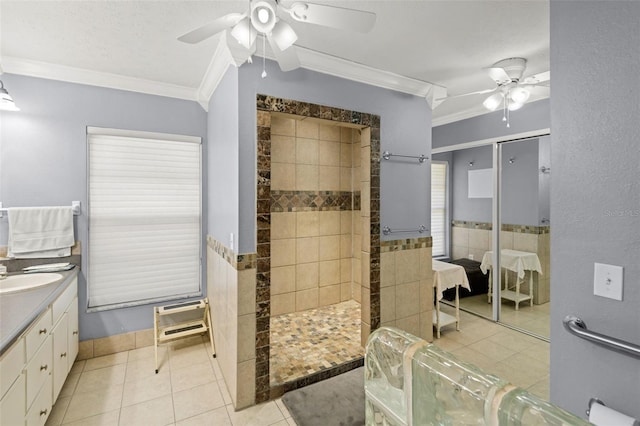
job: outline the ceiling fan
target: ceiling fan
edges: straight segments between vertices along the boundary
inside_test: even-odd
[[[249,10],[243,13],[230,13],[178,37],[179,41],[195,44],[223,31],[230,30],[231,35],[247,50],[248,60],[255,49],[255,43],[258,33],[263,37],[263,44],[267,40],[282,71],[289,71],[297,68],[301,65],[294,50],[289,48],[294,44],[298,37],[292,27],[286,22],[285,18],[296,21],[340,29],[352,30],[365,33],[372,29],[376,19],[376,14],[369,12],[326,5],[297,1],[287,6],[277,0],[249,0]],[[267,75],[264,69],[263,77]]]
[[[527,60],[523,58],[508,58],[497,62],[490,67],[486,69],[490,78],[497,84],[495,88],[478,91],[436,99],[436,101],[442,101],[450,99],[483,94],[491,94],[483,102],[483,106],[490,111],[494,111],[502,105],[503,111],[503,119],[509,128],[509,112],[520,109],[529,99],[533,88],[538,87],[549,87],[550,72],[546,72],[522,78],[526,68]]]

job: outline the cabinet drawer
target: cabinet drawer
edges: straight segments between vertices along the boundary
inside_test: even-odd
[[[0,398],[4,396],[16,379],[22,372],[25,362],[25,348],[24,339],[20,338],[0,359]]]
[[[47,309],[44,313],[34,324],[29,330],[26,335],[25,342],[26,340],[26,359],[30,361],[40,346],[47,338],[52,328],[51,309]]]
[[[27,407],[30,407],[37,394],[38,394],[42,386],[49,377],[53,367],[52,362],[52,339],[50,336],[45,342],[40,349],[29,362],[26,370],[27,388],[26,392],[27,398]],[[49,394],[51,394],[51,390],[49,390]]]
[[[28,412],[26,418],[26,426],[43,426],[50,414],[52,407],[51,382],[51,376],[49,376],[45,384],[40,391]]]
[[[65,291],[59,296],[53,304],[52,310],[53,316],[52,323],[55,325],[67,308],[71,302],[77,295],[77,278],[74,278],[73,282],[69,285]]]
[[[26,410],[25,397],[25,375],[21,373],[13,385],[4,396],[0,402],[0,425],[24,425],[24,421]]]

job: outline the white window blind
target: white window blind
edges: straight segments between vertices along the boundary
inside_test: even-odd
[[[443,256],[447,255],[446,242],[447,211],[447,162],[437,162],[433,161],[431,165],[431,232],[433,244],[432,253],[433,256]]]
[[[126,132],[114,130],[88,128],[89,194],[89,269],[88,273],[89,307],[115,307],[146,303],[165,299],[200,295],[201,208],[201,153],[200,138]]]

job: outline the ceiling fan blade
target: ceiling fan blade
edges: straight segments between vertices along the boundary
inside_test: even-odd
[[[268,36],[267,39],[277,61],[282,71],[290,71],[300,67],[300,63],[296,53],[292,46],[285,50],[281,51],[272,36]]]
[[[326,5],[302,2],[295,2],[287,10],[292,18],[298,21],[334,28],[350,30],[365,33],[372,29],[376,21],[376,14],[371,12]]]
[[[491,79],[499,85],[508,83],[512,81],[507,73],[504,68],[498,67],[491,67],[486,69]]]
[[[222,31],[232,27],[242,20],[245,16],[245,14],[236,13],[232,13],[223,16],[177,38],[178,40],[187,43],[193,44],[198,43]]]
[[[546,71],[541,73],[529,76],[523,79],[522,82],[526,84],[531,84],[536,85],[550,81],[550,71]]]
[[[481,91],[477,91],[463,94],[444,97],[435,99],[437,101],[446,100],[455,98],[459,98],[469,96],[475,95],[486,94],[494,92],[499,89],[498,88],[497,86],[496,88],[483,90]]]

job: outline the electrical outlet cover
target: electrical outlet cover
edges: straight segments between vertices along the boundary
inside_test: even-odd
[[[594,270],[594,295],[609,298],[616,300],[622,301],[623,295],[623,267],[605,264],[595,263]]]

